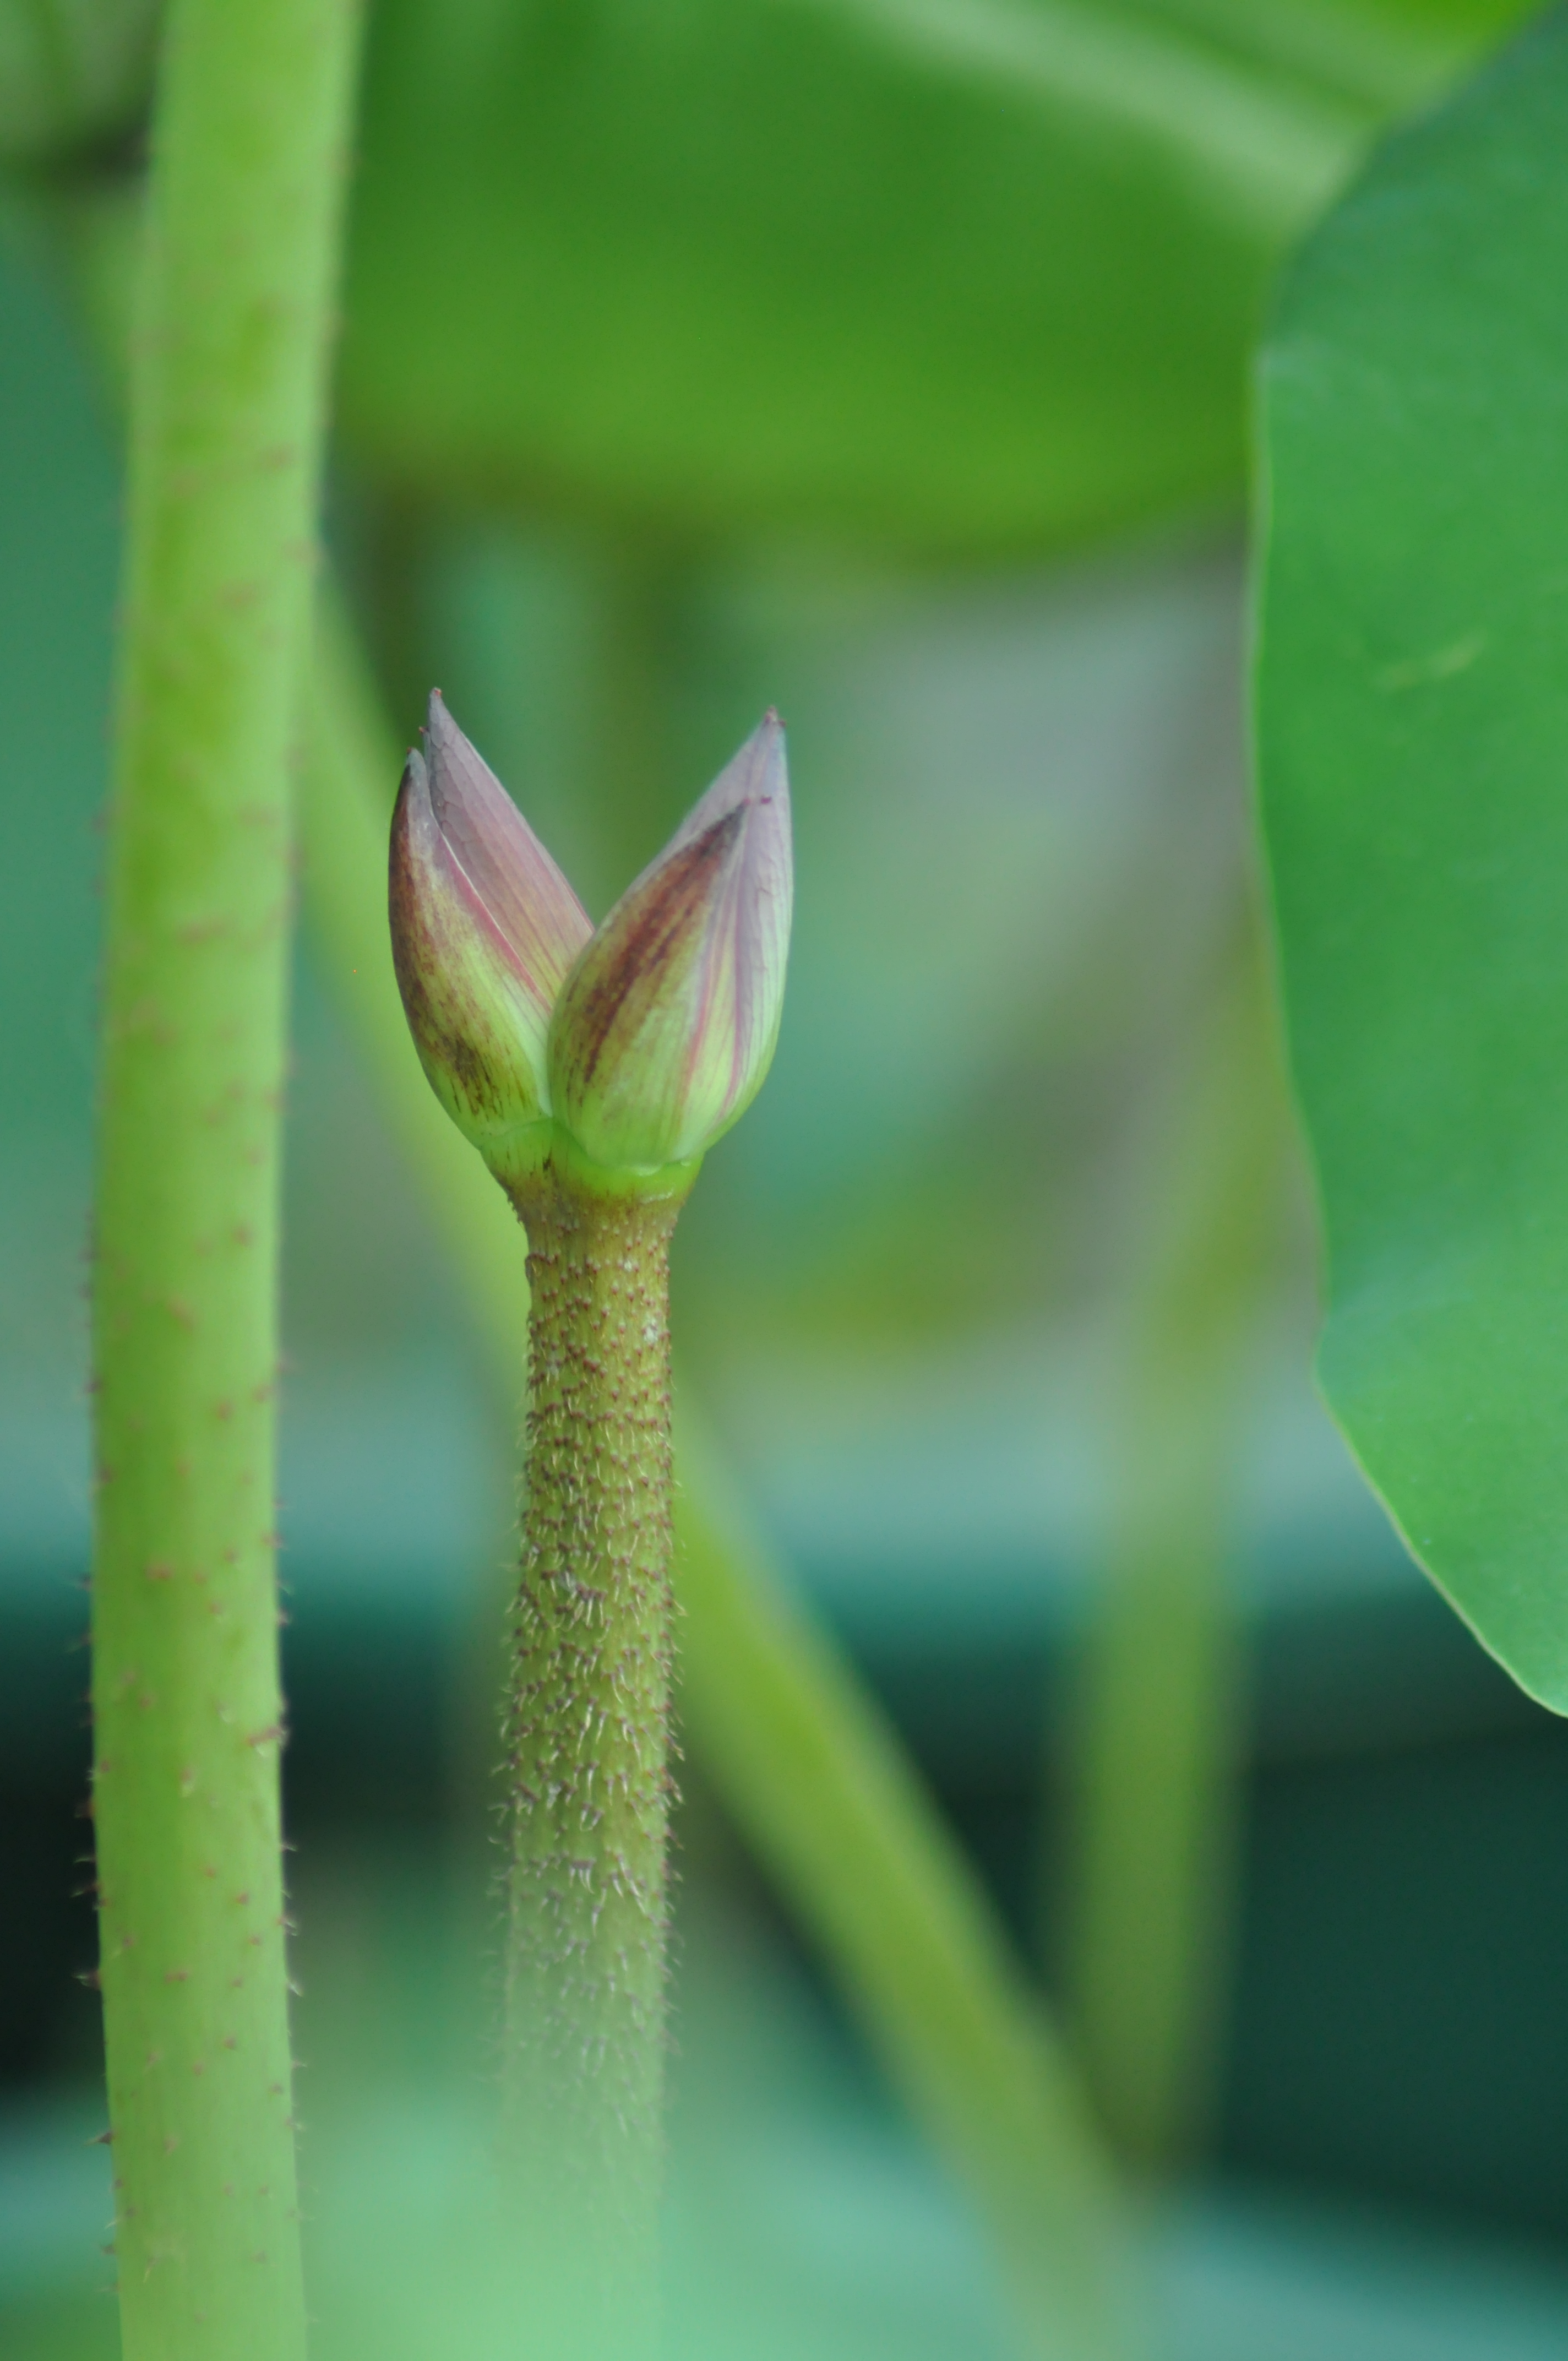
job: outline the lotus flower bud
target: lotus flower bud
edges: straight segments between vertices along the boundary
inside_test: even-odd
[[[783,727],[771,711],[653,862],[630,887],[579,955],[557,1003],[549,1034],[549,1092],[555,1116],[594,1164],[642,1172],[696,1159],[738,1118],[761,1085],[772,1059],[780,1022],[793,901],[790,815]]]
[[[438,693],[430,698],[425,755],[410,754],[393,819],[389,865],[389,909],[394,962],[407,1017],[424,1071],[448,1115],[503,1176],[537,1130],[541,1153],[548,1138],[547,1035],[553,1005],[574,960],[592,934],[591,925],[566,880],[477,752],[451,719]]]

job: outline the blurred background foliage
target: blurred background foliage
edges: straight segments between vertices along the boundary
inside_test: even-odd
[[[1436,98],[1519,13],[1492,0],[379,0],[371,16],[328,539],[400,734],[434,680],[599,914],[769,701],[790,721],[801,887],[787,1020],[768,1090],[711,1162],[677,1238],[676,1312],[689,1374],[779,1554],[876,1687],[1076,2034],[1102,2117],[1123,2154],[1175,2186],[1149,2249],[1160,2351],[1209,2360],[1560,2352],[1568,2280],[1509,2242],[1568,2227],[1568,1874],[1561,1737],[1493,1671],[1409,1567],[1310,1396],[1313,1244],[1275,1077],[1253,923],[1240,706],[1246,364],[1278,262],[1395,115]],[[103,368],[129,266],[151,27],[131,0],[0,0],[0,689],[7,719],[0,896],[0,2326],[21,2361],[111,2349],[97,2257],[91,1918],[70,1891],[80,1837],[86,1247],[97,866],[117,539],[115,427]],[[464,2260],[484,2061],[485,1784],[510,1510],[510,1430],[307,938],[300,954],[288,1198],[283,1508],[308,2150],[325,2353],[426,2354],[484,2299]],[[696,1761],[687,1765],[672,2298],[682,2353],[981,2355],[1008,2347],[976,2230],[874,2078]]]

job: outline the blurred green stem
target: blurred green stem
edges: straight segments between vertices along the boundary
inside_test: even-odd
[[[1179,2163],[1201,2137],[1223,1973],[1234,1838],[1238,1664],[1227,1565],[1244,1356],[1255,1332],[1260,1280],[1277,1232],[1286,1130],[1266,989],[1251,934],[1232,951],[1154,1164],[1153,1216],[1124,1311],[1109,1547],[1102,1592],[1084,1654],[1068,1949],[1071,2019],[1101,2116],[1124,2157],[1149,2169]]]
[[[773,1577],[732,1511],[714,1508],[718,1478],[687,1403],[678,1414],[677,1565],[684,1717],[739,1825],[824,1953],[910,2109],[972,2197],[1009,2276],[1023,2347],[1036,2361],[1118,2361],[1133,2350],[1119,2223],[1108,2176],[1064,2060],[972,1871],[925,1795],[875,1703],[801,1603]],[[412,1051],[390,964],[385,917],[385,827],[400,761],[338,610],[327,600],[321,618],[303,814],[306,893],[315,945],[354,1028],[389,1122],[426,1198],[509,1403],[518,1391],[529,1292],[513,1218],[500,1192],[434,1102]]]
[[[899,1740],[834,1642],[775,1572],[725,1488],[696,1409],[683,1402],[675,1422],[681,1483],[676,1508],[684,1715],[694,1746],[734,1817],[823,1953],[908,2110],[968,2191],[999,2256],[1025,2351],[1043,2361],[1132,2353],[1140,2347],[1111,2182],[1066,2059],[968,1861],[917,1781]]]
[[[297,2361],[305,2341],[294,2169],[279,1829],[280,1708],[272,1526],[278,1169],[290,908],[290,765],[306,635],[343,168],[356,52],[357,12],[344,0],[176,0],[164,57],[131,373],[128,523],[108,879],[94,1289],[97,1489],[93,1607],[94,1808],[123,2346],[126,2361]]]

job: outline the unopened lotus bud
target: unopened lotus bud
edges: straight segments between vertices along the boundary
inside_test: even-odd
[[[550,1095],[555,1116],[596,1165],[643,1172],[696,1159],[737,1119],[759,1089],[773,1053],[781,1015],[793,899],[790,817],[783,727],[771,711],[652,864],[630,887],[577,959],[557,1004],[550,1032]]]
[[[430,702],[425,755],[411,752],[394,815],[389,861],[389,908],[394,961],[407,1017],[422,1066],[444,1106],[468,1139],[503,1173],[550,1115],[546,1045],[551,1012],[570,967],[593,929],[564,875],[435,693]]]

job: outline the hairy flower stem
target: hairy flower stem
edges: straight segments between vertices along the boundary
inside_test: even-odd
[[[526,1482],[509,1737],[513,1816],[509,1900],[504,2082],[507,2160],[515,2174],[548,2350],[629,2357],[652,2350],[655,2331],[664,2050],[672,1526],[667,1249],[681,1200],[600,1196],[553,1164],[515,1198],[528,1232],[532,1294]]]

